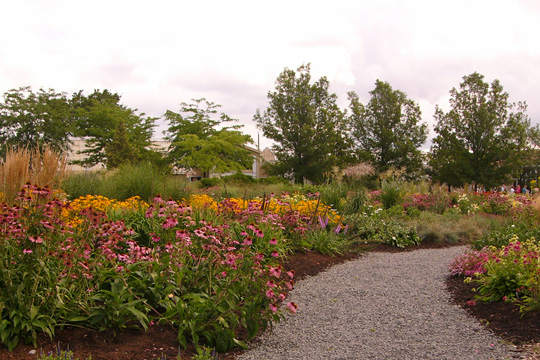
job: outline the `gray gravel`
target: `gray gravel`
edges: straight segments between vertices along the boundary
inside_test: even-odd
[[[284,359],[440,359],[514,359],[520,356],[514,346],[495,336],[459,307],[451,304],[449,294],[445,289],[447,266],[453,257],[464,251],[465,247],[453,247],[442,249],[429,249],[398,253],[370,253],[357,260],[335,266],[325,272],[297,283],[288,300],[297,302],[299,308],[296,315],[289,315],[286,320],[274,325],[273,331],[264,334],[259,343],[253,344],[252,348],[238,358],[243,360]]]

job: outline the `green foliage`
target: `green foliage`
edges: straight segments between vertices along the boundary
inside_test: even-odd
[[[203,188],[209,188],[217,186],[221,183],[221,179],[219,178],[203,178],[198,182],[200,187]]]
[[[345,184],[341,183],[334,182],[330,184],[322,185],[317,188],[320,193],[320,198],[323,203],[341,212],[345,205],[348,192],[348,188]]]
[[[382,190],[380,194],[380,199],[384,208],[389,209],[396,205],[400,205],[402,201],[404,194],[402,188],[401,183],[397,181],[384,181],[382,184]]]
[[[236,174],[221,177],[222,180],[227,184],[237,184],[250,185],[255,183],[258,181],[253,176],[247,175],[240,172],[234,173]]]
[[[124,200],[134,196],[139,196],[144,200],[149,201],[158,193],[158,189],[161,189],[165,180],[163,174],[151,164],[146,162],[142,162],[137,164],[126,164],[122,165],[110,175],[108,175],[102,189],[103,195],[110,198],[114,198],[120,200]]]
[[[315,183],[321,183],[324,179],[324,174],[329,172],[335,166],[341,166],[347,161],[350,145],[346,132],[348,128],[347,120],[343,111],[337,106],[337,95],[329,93],[329,81],[323,77],[311,85],[310,65],[303,65],[295,71],[286,69],[277,77],[275,90],[268,93],[269,105],[262,115],[258,109],[254,118],[258,126],[263,132],[264,136],[277,142],[272,149],[278,161],[273,167],[273,174],[295,179],[295,183],[303,183],[305,179]]]
[[[385,226],[376,236],[383,242],[390,245],[401,248],[414,245],[421,245],[421,240],[418,235],[416,229],[408,227],[403,224],[399,222],[393,221],[386,221]]]
[[[520,239],[526,239],[533,238],[540,239],[540,228],[528,226],[525,222],[504,221],[493,228],[493,229],[471,244],[472,247],[479,250],[485,247],[493,246],[500,248],[505,246],[516,237]]]
[[[120,157],[125,155],[135,162],[149,159],[153,157],[153,152],[150,147],[156,118],[146,117],[142,114],[136,114],[137,110],[129,108],[120,103],[121,95],[105,90],[101,91],[95,90],[91,95],[84,95],[82,91],[73,94],[70,103],[76,128],[75,135],[86,138],[86,149],[81,152],[86,159],[74,162],[83,166],[92,166],[100,163],[107,164],[110,160],[113,166],[118,165],[123,162]],[[110,154],[111,160],[107,159]]]
[[[300,251],[311,250],[323,254],[332,255],[341,254],[349,248],[350,243],[346,235],[341,232],[342,228],[339,224],[338,227],[333,228],[329,227],[323,229],[319,228],[312,229],[305,233],[305,235],[297,242],[296,246],[298,246]]]
[[[74,358],[74,355],[72,351],[71,351],[68,346],[67,350],[62,350],[60,346],[59,342],[55,350],[56,351],[51,351],[46,354],[41,353],[37,358],[37,360],[79,360],[79,358]],[[91,357],[87,359],[87,360],[91,360]]]
[[[70,173],[65,179],[63,183],[63,189],[68,195],[71,200],[88,195],[97,195],[101,194],[101,190],[104,179],[103,174],[97,172],[87,171],[89,172]]]
[[[429,228],[432,228],[431,233],[434,234],[431,238],[435,241],[440,241],[450,243],[455,240],[458,243],[465,243],[470,244],[479,239],[491,230],[493,223],[493,219],[487,218],[480,216],[463,216],[459,214],[452,214],[446,213],[442,215],[433,215],[433,221],[428,218],[423,220],[424,224],[423,228],[418,229],[421,239],[423,235],[427,237],[430,232]]]
[[[169,176],[164,179],[163,185],[163,189],[158,189],[162,195],[163,199],[167,199],[171,198],[177,201],[187,200],[194,190],[194,186],[185,179],[175,176]]]
[[[106,162],[107,169],[113,169],[125,163],[133,163],[137,161],[138,157],[133,147],[130,143],[126,131],[125,125],[123,121],[119,121],[114,132],[111,142],[105,146]]]
[[[264,184],[288,184],[289,182],[288,180],[282,177],[276,176],[267,176],[269,177],[259,179],[259,183]]]
[[[23,87],[5,92],[3,96],[4,101],[0,105],[0,156],[4,157],[8,148],[20,146],[35,149],[47,145],[57,152],[65,152],[69,147],[69,138],[73,133],[73,125],[67,98],[65,93],[56,93],[52,88],[47,91],[40,89],[36,94],[29,87]]]
[[[101,331],[108,329],[118,330],[127,328],[130,323],[135,322],[140,325],[146,330],[149,322],[148,316],[144,313],[149,309],[144,305],[144,300],[135,295],[123,279],[113,275],[99,280],[102,288],[98,289],[89,300],[94,304],[89,307],[89,314],[87,319],[89,326],[98,328]],[[107,276],[105,272],[102,276]]]
[[[223,124],[238,121],[222,113],[218,120],[214,118],[220,105],[215,104],[204,99],[196,99],[193,104],[182,103],[179,114],[168,110],[164,116],[169,123],[167,139],[171,142],[169,149],[169,158],[175,166],[188,169],[197,168],[207,174],[211,171],[221,173],[232,171],[240,171],[250,166],[254,159],[245,146],[252,141],[251,137],[240,132],[241,125],[223,126]]]
[[[348,193],[347,198],[346,204],[344,207],[343,214],[348,215],[353,214],[361,212],[364,207],[368,201],[367,191],[363,188],[357,188],[356,190]]]
[[[510,181],[513,176],[518,176],[523,163],[524,152],[527,148],[528,132],[531,124],[526,114],[526,103],[511,104],[508,100],[508,95],[498,80],[493,81],[491,86],[483,80],[485,76],[475,73],[464,77],[459,90],[453,88],[450,92],[451,98],[450,102],[451,110],[445,114],[438,106],[435,113],[436,123],[435,130],[438,135],[434,138],[431,150],[430,164],[433,170],[434,179],[456,186],[461,186],[466,183],[482,184],[489,188]]]
[[[407,98],[406,94],[398,90],[393,90],[389,83],[376,80],[375,89],[370,92],[371,98],[367,106],[362,105],[357,94],[349,91],[349,97],[351,114],[350,119],[353,137],[357,146],[356,151],[358,157],[362,160],[366,160],[376,167],[379,173],[384,172],[393,167],[407,169],[407,176],[416,177],[422,168],[423,156],[419,148],[427,139],[427,123],[420,124],[421,114],[419,105]]]

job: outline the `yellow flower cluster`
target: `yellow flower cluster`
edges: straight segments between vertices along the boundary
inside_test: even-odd
[[[77,198],[70,203],[71,209],[64,209],[61,216],[69,223],[74,226],[82,222],[78,215],[81,210],[92,207],[94,209],[101,212],[118,211],[130,211],[148,208],[148,204],[137,196],[132,197],[124,201],[119,201],[99,195],[88,195]]]
[[[310,200],[302,195],[295,195],[285,197],[279,200],[274,198],[268,199],[265,200],[264,209],[267,212],[279,214],[283,214],[290,210],[297,211],[303,215],[308,216],[321,216],[325,217],[328,216],[331,223],[336,224],[341,221],[341,217],[330,207],[317,200]],[[249,207],[263,209],[263,203],[264,199],[258,198],[249,200],[245,200],[241,198],[227,198],[228,202],[234,204],[235,211],[241,211]],[[212,198],[207,195],[198,195],[200,196],[196,199],[202,203],[204,198],[204,204],[213,204],[212,206],[216,205]],[[196,208],[196,206],[190,201],[192,207]]]
[[[189,197],[188,201],[189,205],[194,209],[207,209],[217,210],[217,204],[215,200],[210,196],[206,194],[193,194]]]

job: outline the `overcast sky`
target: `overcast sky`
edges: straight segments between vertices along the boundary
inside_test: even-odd
[[[203,97],[222,106],[221,110],[245,125],[244,130],[257,141],[257,129],[252,119],[256,109],[264,110],[267,105],[267,93],[274,89],[275,79],[286,68],[295,70],[302,64],[310,63],[313,81],[326,75],[344,110],[348,106],[347,91],[355,91],[365,104],[377,79],[389,82],[393,88],[403,91],[421,106],[424,121],[428,123],[433,137],[433,115],[436,103],[447,110],[450,88],[459,86],[463,76],[476,72],[484,75],[488,83],[498,78],[512,101],[526,101],[529,106],[528,114],[533,124],[540,123],[540,0],[406,0],[261,1],[105,0],[84,1],[64,0],[1,0],[0,25],[0,93],[23,86],[31,86],[35,92],[41,87],[71,94],[79,90],[109,89],[120,94],[124,104],[152,116],[162,116],[166,110],[178,111],[180,103]],[[261,136],[261,148],[272,144]]]

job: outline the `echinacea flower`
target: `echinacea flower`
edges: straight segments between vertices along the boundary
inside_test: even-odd
[[[294,314],[296,313],[298,307],[296,303],[294,302],[290,302],[286,305],[289,310]]]

